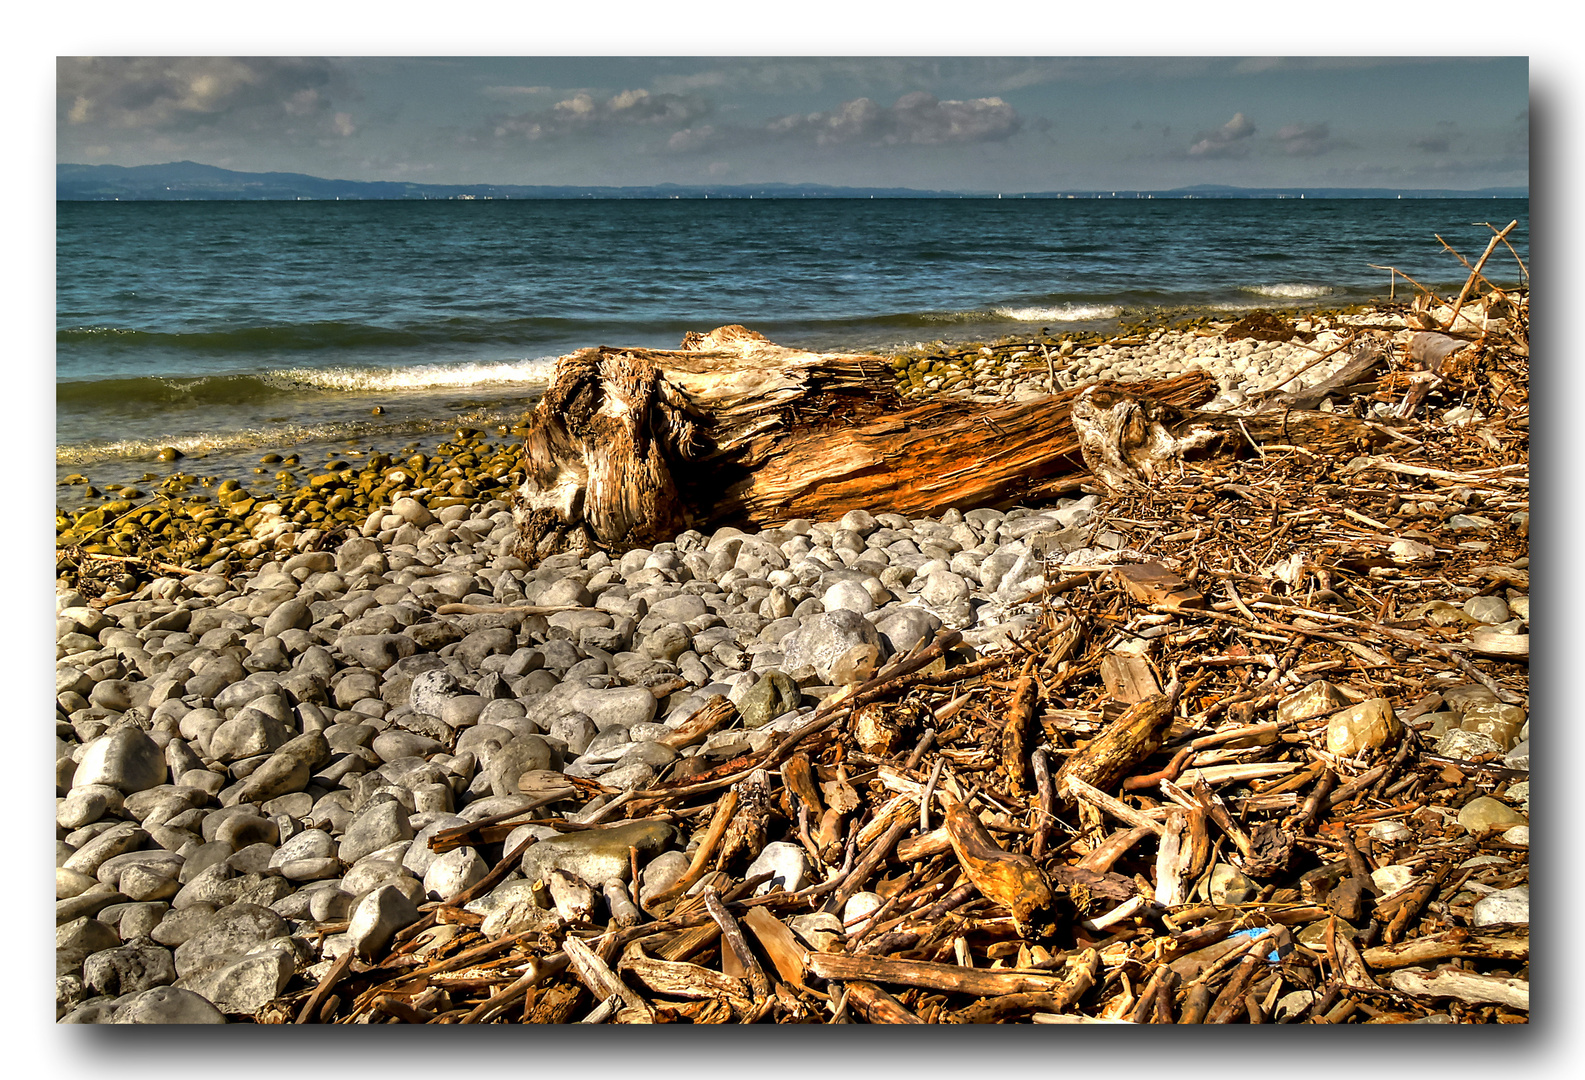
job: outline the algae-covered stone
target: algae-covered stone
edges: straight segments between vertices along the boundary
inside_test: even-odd
[[[1465,804],[1457,816],[1457,823],[1474,836],[1481,836],[1494,832],[1502,832],[1516,825],[1527,824],[1524,817],[1502,802],[1489,796],[1480,796]]]
[[[1376,697],[1333,714],[1327,721],[1327,745],[1329,752],[1341,756],[1352,756],[1366,749],[1378,750],[1395,743],[1402,733],[1402,726],[1387,699]]]
[[[1225,863],[1219,863],[1213,870],[1207,884],[1207,894],[1211,903],[1219,905],[1236,905],[1251,902],[1258,896],[1259,888],[1252,880],[1231,866]]]
[[[667,822],[643,820],[623,825],[565,834],[540,841],[531,846],[523,855],[521,864],[524,875],[531,882],[545,878],[552,869],[559,868],[589,881],[606,881],[616,877],[625,882],[631,878],[630,848],[637,848],[639,856],[652,856],[678,840],[680,833]]]
[[[738,703],[738,708],[746,728],[755,729],[763,726],[799,706],[800,694],[797,685],[785,673],[775,669],[767,669],[758,681],[746,692]]]

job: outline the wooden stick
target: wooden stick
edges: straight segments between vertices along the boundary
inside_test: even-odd
[[[1441,999],[1450,998],[1475,1004],[1493,1003],[1524,1011],[1529,1011],[1528,981],[1452,969],[1429,972],[1407,969],[1392,972],[1385,977],[1389,986],[1400,993]]]
[[[654,1013],[650,1006],[620,979],[600,957],[583,941],[569,934],[563,943],[567,956],[582,982],[598,1000],[613,995],[619,995],[635,1022],[654,1023]]]
[[[1497,960],[1509,963],[1521,963],[1529,959],[1529,937],[1476,932],[1465,928],[1455,928],[1436,934],[1418,938],[1399,945],[1381,945],[1364,950],[1361,955],[1365,964],[1374,969],[1391,969],[1428,964],[1437,961],[1466,957]]]
[[[756,1001],[762,1002],[773,994],[770,981],[750,948],[736,919],[727,911],[713,887],[706,886],[703,893],[704,903],[711,918],[720,928],[722,937],[747,973],[750,987]]]
[[[877,1024],[924,1024],[922,1020],[894,997],[876,984],[865,980],[847,981],[844,1000],[849,1007],[856,1008],[869,1022]]]
[[[1049,910],[1054,898],[1048,878],[1029,856],[1007,852],[997,845],[978,818],[962,803],[954,799],[947,799],[945,825],[953,851],[967,876],[984,896],[1010,908],[1015,926],[1024,934],[1031,932],[1033,918],[1039,913]]]
[[[1028,992],[991,997],[959,1011],[951,1017],[957,1023],[996,1023],[1008,1017],[1036,1011],[1056,1013],[1074,1006],[1095,984],[1100,967],[1099,953],[1093,949],[1087,949],[1069,961],[1070,972],[1055,990],[1040,992]]]
[[[1160,839],[1164,831],[1162,824],[1106,794],[1077,776],[1068,776],[1066,780],[1066,793],[1069,798],[1082,800],[1122,822],[1135,828],[1146,829]],[[1059,771],[1058,780],[1062,779]]]
[[[1036,658],[1032,655],[1026,662],[1014,689],[1000,737],[1001,764],[1007,777],[1010,793],[1021,796],[1025,789],[1024,775],[1028,768],[1026,745],[1033,716],[1038,685],[1032,673]]]
[[[981,997],[1033,992],[1053,992],[1061,986],[1061,978],[1053,974],[1001,969],[966,968],[953,964],[829,953],[810,953],[810,970],[818,977],[833,981],[865,980],[888,984],[920,987],[940,991],[963,993]]]
[[[483,1023],[515,1002],[525,997],[531,988],[538,985],[546,979],[565,970],[569,964],[568,952],[559,951],[542,958],[531,958],[521,976],[476,1007],[457,1022],[465,1024]]]
[[[737,788],[733,787],[717,805],[705,837],[701,841],[687,870],[676,882],[650,901],[652,907],[669,902],[685,893],[706,871],[738,807],[739,797]]]
[[[881,836],[873,842],[823,907],[827,911],[840,911],[843,905],[858,891],[889,853],[902,833],[912,825],[912,816],[897,817]]]
[[[1037,860],[1043,858],[1048,837],[1055,820],[1056,794],[1047,752],[1043,749],[1036,749],[1031,756],[1031,760],[1039,802],[1035,835],[1031,847],[1031,856]]]
[[[1494,236],[1472,270],[1453,306],[1449,322],[1449,328],[1456,327],[1458,315],[1475,282],[1480,276],[1480,272],[1495,249],[1517,225],[1517,220],[1514,220]]]
[[[323,1006],[337,984],[350,969],[355,959],[354,950],[349,948],[341,954],[322,978],[300,1011],[296,1019],[296,1024],[306,1024],[315,1022]]]

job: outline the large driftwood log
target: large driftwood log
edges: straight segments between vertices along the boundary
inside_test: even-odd
[[[588,348],[563,357],[529,424],[516,512],[522,556],[541,559],[560,550],[633,547],[666,539],[687,528],[733,524],[762,529],[795,518],[833,520],[854,507],[924,517],[955,507],[1005,507],[1055,497],[1089,479],[1085,466],[1110,468],[1105,482],[1140,473],[1139,445],[1152,449],[1147,475],[1204,447],[1234,452],[1249,440],[1303,443],[1312,437],[1329,446],[1351,444],[1370,430],[1349,417],[1291,412],[1256,423],[1259,435],[1230,423],[1226,416],[1192,411],[1215,395],[1215,385],[1204,371],[1139,385],[1104,383],[1024,401],[990,405],[944,396],[923,403],[905,402],[895,390],[886,358],[858,353],[816,353],[779,346],[738,325],[687,336],[679,350]],[[1110,409],[1114,423],[1088,435],[1079,421],[1085,408],[1092,419]]]

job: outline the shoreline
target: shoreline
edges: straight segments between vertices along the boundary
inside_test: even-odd
[[[500,432],[533,409],[544,384],[526,383],[517,389],[485,384],[452,387],[345,391],[335,397],[302,402],[303,413],[293,413],[294,402],[282,401],[272,410],[259,406],[234,418],[237,427],[203,434],[201,406],[182,409],[185,428],[159,436],[138,437],[139,452],[105,452],[111,444],[68,442],[65,453],[56,445],[57,508],[82,509],[81,492],[61,483],[70,475],[85,475],[98,487],[145,486],[163,480],[174,470],[156,454],[169,445],[185,453],[186,471],[201,462],[206,479],[255,482],[258,457],[266,453],[319,455],[351,449],[392,453],[414,441],[427,453],[449,428],[472,427]],[[1006,356],[1010,342],[1059,350],[1066,344],[1083,352],[1113,341],[1125,341],[1161,331],[1201,330],[1210,325],[1229,325],[1252,313],[1270,312],[1289,321],[1344,318],[1350,313],[1396,307],[1385,300],[1329,309],[1318,302],[1284,306],[1268,303],[1197,309],[1195,314],[1163,313],[1140,320],[1118,318],[1112,328],[1045,327],[1030,322],[1027,333],[1006,333],[984,340],[965,333],[950,339],[899,341],[884,345],[833,341],[777,343],[816,351],[859,351],[886,357],[920,358],[987,347]],[[300,435],[273,422],[282,410],[293,416]],[[482,361],[461,361],[461,366],[478,365]],[[548,356],[532,363],[554,363]]]
[[[360,438],[314,439],[276,447],[185,453],[171,446],[152,456],[56,466],[57,540],[68,547],[87,539],[85,550],[95,554],[147,554],[167,562],[182,562],[168,544],[144,534],[134,523],[160,531],[179,521],[226,520],[240,527],[256,507],[279,503],[290,518],[307,509],[306,525],[323,529],[357,525],[377,508],[370,496],[400,491],[382,473],[421,454],[426,465],[405,483],[407,488],[428,488],[430,476],[456,467],[482,491],[497,489],[498,464],[518,446],[539,393],[522,394],[522,411],[515,423],[475,424],[460,416],[420,421],[434,430],[387,440]],[[943,392],[981,403],[1021,400],[1103,379],[1130,382],[1203,369],[1211,371],[1221,393],[1207,409],[1236,409],[1245,396],[1297,375],[1295,385],[1319,380],[1346,361],[1343,355],[1309,366],[1353,328],[1368,324],[1408,334],[1401,304],[1374,304],[1333,311],[1277,309],[1203,316],[1175,325],[1132,324],[1111,335],[1089,332],[1058,333],[1043,338],[1011,337],[992,342],[937,343],[896,352],[889,364],[903,398]],[[1274,342],[1248,336],[1251,319],[1269,313],[1297,328],[1292,342]],[[322,489],[346,496],[337,506],[301,495]],[[334,483],[326,476],[341,471],[350,483]],[[440,497],[472,497],[451,492],[449,482]],[[92,531],[112,522],[111,535]],[[371,473],[370,462],[385,462]]]
[[[1280,446],[1212,473],[1165,477],[1152,491],[911,519],[874,507],[759,530],[688,531],[650,548],[521,561],[503,488],[517,444],[488,450],[480,432],[420,466],[395,460],[311,475],[300,521],[265,519],[260,496],[219,485],[198,511],[221,541],[204,571],[89,560],[96,572],[57,586],[57,1022],[569,1022],[621,987],[624,1020],[820,1022],[839,1012],[838,989],[865,1018],[1040,1022],[1215,1021],[1485,1023],[1528,1022],[1528,360],[1522,400],[1471,426],[1453,381],[1392,452],[1344,459]],[[1147,714],[1158,734],[1133,748],[1126,771],[1064,788],[1080,804],[1058,813],[1042,792]],[[750,931],[776,963],[741,979],[708,938],[677,937],[676,916]],[[1304,362],[1292,348],[1216,358],[1270,383]],[[1275,966],[1236,963],[1234,926],[1272,932]],[[483,971],[407,985],[407,952],[426,965],[490,958]],[[1121,346],[1123,363],[1173,363],[1171,336]],[[1135,995],[1099,970],[1154,969],[1166,991]],[[710,1000],[671,1000],[682,968],[715,987]],[[1461,967],[1431,971],[1451,942]],[[951,982],[915,984],[921,963]],[[976,389],[1009,379],[984,365]],[[617,951],[643,937],[652,955]]]

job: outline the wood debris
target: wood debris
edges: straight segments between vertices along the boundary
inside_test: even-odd
[[[1480,794],[1503,798],[1525,774],[1503,767],[1500,752],[1461,757],[1436,750],[1460,702],[1527,703],[1528,649],[1475,636],[1452,598],[1528,590],[1528,295],[1495,295],[1476,271],[1458,304],[1418,303],[1413,311],[1448,334],[1473,295],[1516,311],[1500,333],[1466,335],[1458,371],[1441,356],[1429,382],[1393,378],[1421,368],[1428,346],[1358,364],[1377,381],[1337,391],[1338,414],[1379,401],[1406,407],[1369,452],[1271,448],[1203,471],[1178,466],[1112,494],[1086,528],[1139,555],[1111,573],[1078,571],[1050,552],[1046,588],[1027,601],[1039,618],[1009,651],[980,656],[950,631],[810,710],[797,728],[731,762],[723,771],[635,792],[623,814],[663,818],[697,839],[690,865],[672,887],[641,899],[636,883],[548,881],[559,920],[489,939],[456,898],[423,906],[424,918],[369,961],[344,953],[282,999],[284,1012],[308,1023],[832,1023],[1402,1023],[1434,1016],[1475,1024],[1528,1021],[1528,924],[1477,925],[1471,909],[1480,896],[1528,884],[1528,847],[1458,825],[1458,811]],[[797,844],[812,865],[812,881],[791,891],[746,868],[767,842]],[[1478,427],[1453,426],[1425,415],[1457,407],[1481,414]],[[475,826],[472,841],[499,866],[516,860]],[[687,731],[702,734],[728,722],[718,704]],[[873,905],[845,919],[862,893]]]

